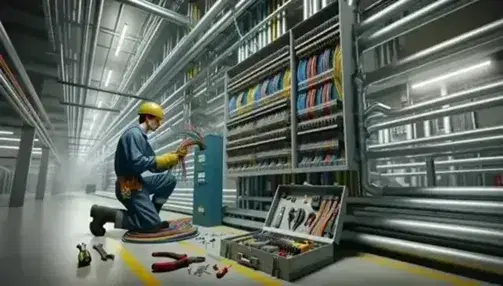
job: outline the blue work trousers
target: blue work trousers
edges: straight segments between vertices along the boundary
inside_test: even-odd
[[[166,202],[176,186],[176,178],[170,173],[164,173],[143,177],[143,189],[138,191],[132,191],[130,196],[127,198],[123,198],[118,180],[116,183],[116,198],[126,207],[127,211],[125,212],[121,222],[116,227],[130,230],[133,229],[152,229],[156,227],[161,223],[161,219],[155,207],[155,204],[161,205]]]

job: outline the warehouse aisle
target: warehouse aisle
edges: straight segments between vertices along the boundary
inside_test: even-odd
[[[242,231],[223,226],[210,229],[201,228],[201,235],[216,238],[216,243],[204,245],[197,240],[169,244],[151,245],[122,244],[120,241],[123,231],[109,230],[105,238],[94,238],[88,232],[88,212],[91,205],[97,203],[113,206],[119,204],[112,200],[89,195],[70,194],[48,197],[43,201],[27,200],[24,208],[14,208],[0,207],[0,256],[2,285],[173,285],[180,282],[186,285],[216,285],[225,281],[228,285],[291,285],[265,275],[240,266],[226,260],[216,261],[219,246],[218,239],[225,236],[238,234]],[[294,285],[363,285],[372,280],[372,284],[385,283],[392,285],[483,285],[470,280],[416,266],[371,255],[363,255],[344,259],[312,275],[295,282]],[[173,273],[155,274],[150,273],[150,264],[155,261],[150,255],[152,251],[171,251],[193,255],[206,256],[209,264],[232,265],[230,272],[221,280],[217,280],[214,275],[204,274],[200,277],[189,275],[186,268]],[[89,248],[96,243],[104,243],[106,251],[117,255],[114,262],[102,262],[94,250],[91,250],[93,261],[90,267],[78,269],[76,244],[85,242]],[[167,219],[179,218],[184,216],[175,213],[163,212],[163,217]]]

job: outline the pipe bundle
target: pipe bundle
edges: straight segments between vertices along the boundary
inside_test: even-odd
[[[304,20],[310,17],[319,11],[327,6],[328,6],[329,2],[333,2],[334,1],[324,0],[304,0],[303,3],[303,18]]]

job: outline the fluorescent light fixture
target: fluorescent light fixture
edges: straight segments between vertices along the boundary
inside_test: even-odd
[[[0,149],[5,149],[18,150],[19,148],[19,146],[12,146],[4,145],[0,145]],[[31,150],[34,151],[40,151],[43,150],[39,147],[35,147]]]
[[[5,141],[16,142],[20,142],[21,140],[20,138],[16,138],[4,137],[0,137],[0,141]],[[36,142],[40,141],[36,138],[33,140]]]
[[[111,70],[109,70],[105,81],[105,87],[107,87],[109,85],[112,74],[113,71]]]
[[[11,131],[6,131],[0,130],[0,135],[12,135],[15,134]]]
[[[348,5],[351,6],[352,6],[353,2],[353,0],[348,0]]]
[[[469,72],[473,72],[475,70],[490,66],[488,65],[491,65],[491,60],[488,60],[483,62],[461,69],[457,70],[453,72],[445,74],[441,76],[437,77],[417,83],[412,85],[411,88],[414,89],[420,88],[429,85],[441,82]]]
[[[122,30],[118,43],[117,48],[115,54],[116,58],[119,55],[121,48],[123,44],[124,39],[129,25],[125,24]]]

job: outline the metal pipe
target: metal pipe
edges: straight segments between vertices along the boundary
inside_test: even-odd
[[[367,36],[362,37],[359,41],[359,48],[365,51],[419,28],[432,22],[438,19],[446,16],[458,10],[478,1],[479,0],[438,0],[409,14],[374,32]]]
[[[79,87],[85,89],[91,90],[113,94],[125,97],[133,98],[141,100],[144,100],[145,98],[135,95],[131,94],[114,91],[106,89],[97,88],[87,85],[83,85],[75,83],[68,82],[60,80],[57,81],[57,82],[64,85]]]
[[[82,74],[81,75],[81,82],[87,81],[86,85],[90,87],[92,76],[91,78],[91,74],[94,68],[94,64],[96,49],[98,41],[99,32],[99,28],[101,24],[102,13],[103,13],[104,0],[97,0],[98,6],[98,10],[95,14],[95,18],[94,20],[95,26],[92,37],[91,44],[91,49],[88,58],[88,66],[87,73],[84,78],[84,69],[81,70]],[[82,113],[79,124],[79,128],[77,136],[81,136],[83,124],[84,118],[84,110]],[[85,105],[87,101],[87,93],[84,89],[83,96],[82,104]],[[86,20],[90,20],[90,15]],[[91,14],[91,10],[89,10],[89,15]],[[88,32],[88,29],[85,30]]]
[[[48,27],[49,38],[52,48],[53,52],[54,51],[56,50],[55,35],[52,17],[51,9],[50,0],[43,0],[43,5],[46,22],[46,24]]]
[[[503,172],[503,168],[478,168],[476,169],[472,169],[450,170],[443,170],[434,172],[432,173],[438,175],[453,174],[458,174],[481,173],[501,173]],[[379,174],[379,176],[390,177],[414,176],[422,175],[426,175],[428,183],[429,183],[430,178],[427,170],[426,172],[422,171],[408,172],[395,172],[391,173]],[[433,185],[428,185],[431,186],[435,186]],[[431,178],[432,179],[436,177]]]
[[[457,159],[449,160],[435,161],[435,165],[439,167],[446,166],[469,166],[473,165],[480,166],[484,164],[496,164],[503,163],[503,156],[495,156],[491,157],[480,157],[464,159]],[[377,170],[397,169],[412,168],[418,168],[425,167],[425,162],[415,162],[413,163],[394,164],[378,165],[376,167]]]
[[[464,90],[448,95],[434,98],[434,99],[422,102],[399,109],[392,109],[388,106],[381,103],[375,103],[368,108],[365,112],[366,116],[373,114],[371,113],[379,112],[383,113],[387,116],[396,116],[414,113],[424,111],[436,107],[444,105],[451,104],[478,97],[486,96],[500,92],[503,87],[503,80],[500,80],[465,90]]]
[[[404,75],[412,71],[428,67],[429,64],[433,64],[438,65],[448,60],[452,62],[452,57],[460,57],[466,55],[472,56],[475,49],[479,50],[483,48],[485,53],[493,53],[497,48],[498,52],[502,39],[501,34],[497,33],[503,28],[503,19],[498,20],[445,41],[397,61],[396,63],[388,67],[377,70],[367,74],[366,81],[367,85],[380,83],[391,78]],[[488,37],[490,35],[493,37]]]
[[[384,22],[393,16],[398,14],[407,9],[414,3],[418,1],[412,0],[399,0],[378,12],[374,14],[366,19],[362,20],[356,29],[357,34],[362,34],[364,31],[383,23]]]
[[[351,223],[364,226],[382,229],[387,229],[395,231],[421,235],[424,235],[448,239],[460,240],[475,243],[482,243],[500,247],[503,246],[503,231],[500,229],[494,229],[471,226],[465,226],[458,224],[454,224],[422,221],[418,219],[407,219],[391,217],[377,217],[355,216],[350,216],[348,219]]]
[[[436,185],[436,175],[434,158],[430,157],[429,156],[426,160],[426,170],[427,182],[430,187],[432,187]]]
[[[82,31],[83,29],[80,51],[80,82],[83,86],[86,81],[86,68],[89,63],[88,60],[87,54],[89,43],[88,45],[89,37],[89,25],[91,21],[91,18],[93,7],[94,0],[87,0],[88,5],[84,12],[85,18],[82,24]],[[77,118],[76,133],[78,137],[82,129],[84,114],[84,110],[77,109]],[[79,105],[86,105],[87,96],[87,92],[82,89],[78,89],[79,99]],[[90,69],[87,70],[90,71]]]
[[[35,117],[37,114],[29,104],[31,103],[25,103],[19,98],[17,93],[9,83],[2,72],[0,70],[0,88],[2,92],[17,112],[21,117],[25,123],[27,123],[35,128],[39,137],[43,144],[50,148],[54,154],[57,161],[59,162],[59,157],[52,141],[48,135],[45,127],[40,120]]]
[[[439,246],[432,245],[393,238],[370,234],[360,233],[348,231],[343,231],[342,240],[356,243],[388,251],[436,261],[470,268],[499,274],[503,274],[503,258],[489,255],[471,252]]]
[[[379,151],[371,151],[367,152],[367,158],[375,159],[376,158],[386,158],[399,157],[409,155],[414,155],[427,154],[436,155],[453,152],[460,152],[466,150],[482,150],[486,147],[494,147],[503,144],[503,136],[491,136],[489,137],[479,138],[456,141],[457,142],[450,142],[434,144],[419,147],[407,148],[391,148]]]
[[[375,124],[367,127],[368,132],[374,132],[378,130],[422,121],[433,119],[439,117],[473,111],[485,108],[488,108],[496,106],[503,105],[503,96],[497,96],[499,97],[490,98],[449,107],[436,110],[419,114],[412,115],[397,119],[387,121]]]
[[[376,196],[374,197],[352,197],[348,198],[348,204],[353,205],[375,206],[391,208],[417,209],[426,210],[435,210],[447,212],[467,213],[493,215],[500,216],[503,214],[503,202],[499,201],[485,201],[469,200],[447,199],[414,198],[410,197],[382,196]],[[495,198],[501,196],[501,192],[498,191],[486,198]],[[461,188],[463,190],[485,190],[482,188]],[[465,191],[464,194],[468,194],[470,198],[474,197],[472,192]],[[450,189],[448,188],[425,188],[434,190],[439,189]],[[488,191],[484,191],[483,194],[487,194],[492,189],[488,189]],[[420,189],[422,188],[407,188],[410,190]],[[394,189],[392,188],[384,188],[387,190]]]
[[[404,147],[410,147],[421,144],[427,144],[445,141],[452,141],[462,139],[481,138],[479,137],[493,136],[503,134],[503,126],[496,126],[494,127],[484,128],[465,131],[428,137],[424,137],[415,139],[372,145],[368,146],[368,150],[372,151],[381,150],[389,148]]]
[[[159,6],[147,1],[143,0],[115,0],[118,2],[137,8],[146,12],[150,14],[154,14],[161,17],[166,20],[175,24],[181,25],[183,26],[192,27],[192,21],[187,17],[172,11]]]
[[[419,197],[445,198],[462,199],[499,200],[503,199],[503,187],[428,187],[424,188],[420,187],[410,187],[406,188],[390,187],[385,187],[383,190],[383,194],[387,196],[396,196]]]
[[[116,112],[120,112],[120,110],[118,109],[104,108],[96,106],[86,105],[75,103],[60,101],[61,106],[62,105],[66,105],[73,106],[81,108],[97,110],[103,111]],[[78,143],[77,145],[79,145]]]
[[[39,98],[37,93],[34,88],[26,71],[10,39],[1,21],[0,22],[0,39],[3,45],[7,55],[8,55],[12,62],[18,75],[20,76],[21,82],[27,90],[29,94],[39,113],[47,125],[50,127],[51,131],[54,131],[54,127],[51,122],[49,117],[46,112]]]

